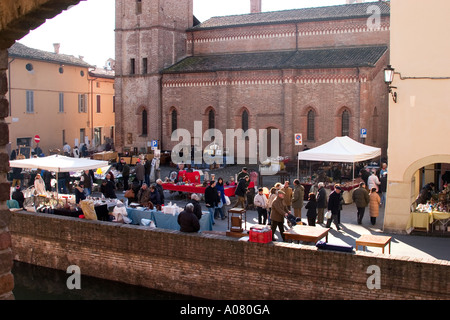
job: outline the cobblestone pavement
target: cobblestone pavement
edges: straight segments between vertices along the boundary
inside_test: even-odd
[[[364,217],[362,225],[357,225],[356,212],[356,206],[353,204],[348,204],[343,207],[341,214],[341,231],[337,231],[333,223],[329,233],[328,242],[334,244],[346,244],[355,247],[355,240],[364,234],[369,234],[391,236],[392,240],[391,255],[395,256],[427,259],[432,260],[437,259],[450,261],[450,238],[446,237],[424,235],[390,234],[383,232],[384,208],[380,208],[380,214],[375,225],[373,227],[370,222],[369,210],[367,207]],[[208,170],[209,174],[215,174],[216,180],[220,177],[227,181],[241,170],[242,166],[237,165],[234,165],[223,168]],[[184,207],[186,201],[185,197],[177,192],[170,192],[165,190],[166,204],[171,201],[179,206]],[[247,230],[252,226],[258,223],[256,210],[247,210],[246,216]],[[224,220],[216,219],[212,230],[226,232],[229,228],[228,217]],[[264,185],[269,188],[277,182],[281,182],[278,176],[265,176],[263,181]],[[161,178],[164,179],[175,168],[168,166],[161,166]],[[381,248],[368,247],[366,251],[381,254]],[[302,221],[307,225],[306,214],[306,209],[302,209]],[[282,240],[277,230],[277,242]],[[205,204],[201,201],[203,209],[207,211]],[[256,167],[248,166],[249,170],[256,169]],[[231,206],[225,206],[226,213]],[[230,202],[234,203],[235,199],[233,196]],[[295,176],[291,176],[290,181],[292,182]],[[313,244],[298,244],[301,245],[315,245]],[[285,228],[290,228],[286,223]],[[117,196],[121,197],[121,191]],[[318,228],[325,227],[318,225]],[[386,247],[385,254],[388,251]]]

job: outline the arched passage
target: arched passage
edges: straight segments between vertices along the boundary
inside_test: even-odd
[[[2,1],[2,10],[0,10],[0,52],[0,151],[0,181],[7,181],[6,175],[9,170],[9,158],[6,150],[6,146],[9,142],[9,134],[8,125],[3,121],[9,112],[9,104],[6,96],[8,93],[7,74],[8,70],[8,54],[7,50],[18,40],[45,22],[46,20],[54,17],[71,6],[78,4],[81,0],[63,0],[59,1],[49,0],[31,1],[33,0],[17,0],[15,1]],[[14,285],[14,278],[9,269],[4,267],[0,273],[0,299],[14,299],[12,292]],[[0,209],[0,238],[9,239],[9,233],[8,226],[11,212],[7,209]],[[2,251],[7,253],[0,256],[3,266],[12,265],[13,258],[12,254],[8,254],[11,244],[2,247]],[[0,201],[6,201],[9,197],[9,188],[0,188]]]

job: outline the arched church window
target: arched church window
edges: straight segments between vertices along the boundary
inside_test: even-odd
[[[148,111],[144,110],[142,112],[142,135],[147,135],[148,133],[148,123],[147,112]]]
[[[342,127],[341,134],[343,136],[349,136],[350,128],[349,129],[350,123],[350,116],[348,111],[346,110],[344,110],[342,114],[342,122],[341,129]]]
[[[315,112],[312,110],[310,110],[307,115],[307,140],[313,141],[314,139],[315,141]]]
[[[249,127],[249,115],[247,110],[244,110],[242,113],[242,128],[244,132],[248,131]]]
[[[171,120],[172,134],[176,129],[177,131],[177,110],[175,109],[174,108],[171,112]]]
[[[215,127],[215,111],[212,109],[210,109],[208,113],[208,128],[210,129],[214,129]]]

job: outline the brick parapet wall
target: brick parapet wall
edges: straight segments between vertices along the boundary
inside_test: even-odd
[[[79,265],[82,274],[187,295],[210,299],[339,299],[450,299],[448,284],[450,262],[390,256],[365,252],[345,253],[319,250],[313,246],[308,246],[284,243],[258,244],[211,234],[186,234],[181,232],[118,224],[23,212],[14,212],[10,226],[14,260],[66,271],[69,265]],[[380,266],[381,272],[381,289],[367,289],[367,268],[372,265]]]

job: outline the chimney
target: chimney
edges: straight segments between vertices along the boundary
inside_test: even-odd
[[[250,0],[250,13],[259,13],[261,12],[262,4],[261,5],[262,0]]]
[[[54,48],[54,52],[55,54],[59,54],[60,44],[61,43],[55,43],[53,44]]]

